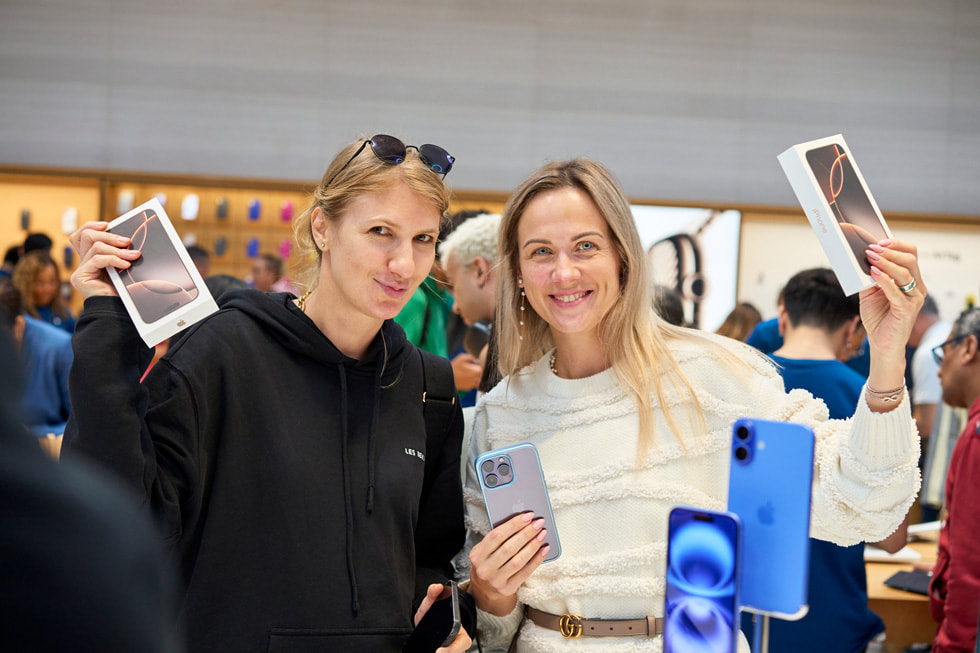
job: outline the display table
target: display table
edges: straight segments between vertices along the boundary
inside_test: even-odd
[[[935,635],[937,625],[930,616],[927,596],[890,588],[883,582],[898,571],[912,571],[913,564],[889,562],[866,562],[869,607],[882,618],[886,627],[885,635],[889,653],[901,653],[905,647],[913,643],[931,643]],[[937,541],[912,542],[908,546],[922,555],[920,563],[930,565],[935,562],[937,554]]]

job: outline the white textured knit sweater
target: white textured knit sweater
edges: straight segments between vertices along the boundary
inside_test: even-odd
[[[770,362],[734,341],[707,335],[748,361],[756,373],[739,378],[709,348],[695,340],[671,343],[672,352],[697,393],[705,414],[706,433],[685,433],[683,447],[674,436],[655,400],[655,443],[642,465],[636,468],[639,423],[634,406],[611,369],[585,379],[564,380],[551,373],[547,356],[497,385],[477,406],[464,493],[470,547],[490,529],[472,462],[479,453],[518,442],[532,442],[540,453],[561,543],[561,557],[538,568],[518,591],[519,606],[507,618],[479,613],[484,651],[505,648],[519,624],[524,603],[553,614],[571,613],[590,618],[633,618],[664,615],[667,516],[672,506],[685,505],[720,510],[726,509],[732,423],[741,417],[801,422],[813,427],[817,435],[810,535],[844,545],[883,539],[899,525],[913,500],[918,484],[919,441],[906,399],[890,413],[872,414],[863,400],[851,420],[828,422],[825,404],[800,389],[785,393],[782,380]],[[560,633],[524,623],[517,650],[538,652],[591,651],[662,651],[662,637],[562,639]],[[682,394],[668,391],[667,399],[680,429],[687,427]],[[740,650],[748,650],[743,637]]]

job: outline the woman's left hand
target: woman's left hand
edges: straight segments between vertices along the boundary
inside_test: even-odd
[[[927,291],[918,266],[917,251],[914,245],[893,239],[881,241],[868,247],[866,253],[871,269],[871,277],[878,285],[860,292],[860,313],[873,353],[877,351],[888,357],[905,357],[905,348]],[[912,288],[903,291],[910,283]]]
[[[414,622],[416,626],[432,605],[438,600],[443,597],[444,593],[450,591],[447,586],[440,584],[432,584],[428,586],[426,596],[421,603],[414,617]],[[435,653],[463,653],[468,650],[472,643],[470,635],[461,627],[458,635],[448,646],[438,648]]]

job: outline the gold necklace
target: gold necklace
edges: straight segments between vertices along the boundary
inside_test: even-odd
[[[307,290],[296,302],[297,307],[303,312],[305,313],[305,308],[306,302],[308,298],[311,294],[313,290]]]

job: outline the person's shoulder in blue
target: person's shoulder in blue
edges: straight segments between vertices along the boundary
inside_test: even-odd
[[[76,320],[66,308],[62,314],[55,312],[51,306],[36,306],[39,318],[44,322],[54,326],[70,334],[74,332]]]
[[[35,435],[42,436],[49,434],[62,435],[71,409],[68,391],[68,377],[73,359],[70,334],[58,327],[25,315],[20,349],[24,391],[22,396],[21,409],[26,423]]]
[[[770,354],[782,345],[783,339],[779,332],[778,318],[773,318],[761,322],[756,325],[746,340],[747,344],[766,354]]]
[[[769,354],[778,366],[787,389],[802,389],[823,400],[832,419],[846,419],[852,416],[863,391],[865,377],[842,361],[850,360],[863,341],[864,331],[860,321],[858,296],[845,297],[831,269],[817,269],[800,272],[789,281],[783,292],[780,316],[785,326],[781,344]],[[773,653],[862,652],[871,640],[885,628],[882,620],[868,608],[863,543],[845,547],[811,538],[807,616],[796,622],[773,620],[770,627],[769,650]],[[751,641],[751,619],[743,616],[742,627]]]

